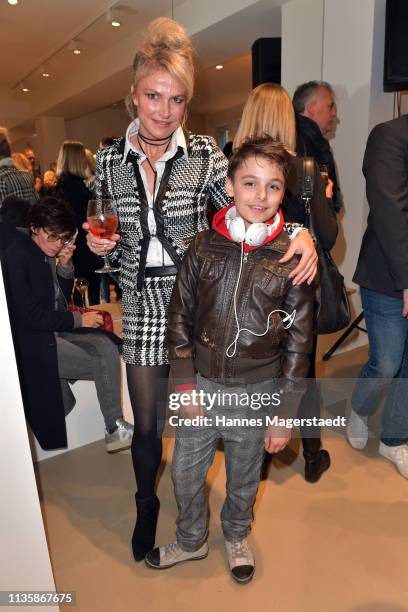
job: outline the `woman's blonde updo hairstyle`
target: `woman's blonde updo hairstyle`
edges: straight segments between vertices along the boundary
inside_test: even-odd
[[[192,99],[194,87],[194,54],[190,38],[186,30],[174,20],[161,16],[150,23],[141,45],[134,58],[133,65],[133,88],[137,85],[139,79],[147,73],[159,70],[165,70],[172,76],[177,79],[185,86],[187,102]],[[133,119],[138,113],[130,95],[125,99],[127,110]]]
[[[267,135],[283,143],[288,150],[293,153],[296,147],[296,127],[295,116],[292,102],[288,93],[283,87],[277,84],[269,83],[263,83],[251,91],[244,108],[241,121],[233,143],[233,149],[238,148],[245,139]]]

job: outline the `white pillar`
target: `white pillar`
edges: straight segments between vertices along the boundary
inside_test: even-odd
[[[2,423],[0,430],[0,479],[2,490],[0,509],[0,591],[54,591],[55,587],[44,529],[26,427],[7,309],[2,276],[0,267],[0,368],[2,375],[1,409]],[[59,610],[59,606],[50,606],[47,610]]]
[[[366,223],[367,205],[365,198],[365,183],[361,168],[367,138],[372,126],[393,118],[393,94],[382,93],[383,58],[385,29],[385,0],[294,0],[282,6],[282,32],[283,50],[282,81],[292,95],[296,85],[311,79],[328,81],[334,88],[336,94],[339,121],[335,137],[331,142],[344,198],[344,211],[339,215],[340,231],[334,251],[335,258],[346,280],[347,286],[353,286],[351,280],[354,273]],[[351,297],[355,315],[362,309],[358,293]],[[367,342],[366,334],[360,334],[356,341],[347,344],[348,349]],[[328,346],[334,341],[332,336],[323,339],[320,344]],[[319,47],[321,51],[320,65],[317,57]]]
[[[293,0],[282,6],[282,83],[292,97],[297,85],[310,80],[321,80],[322,76],[323,54],[323,28],[324,0]]]
[[[60,147],[66,138],[65,120],[61,117],[41,116],[35,120],[35,125],[37,136],[36,146],[37,146],[36,154],[40,164],[42,173],[49,169],[50,163],[56,161]]]

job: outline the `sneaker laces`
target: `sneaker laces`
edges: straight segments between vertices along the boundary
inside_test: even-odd
[[[129,423],[124,420],[120,418],[116,420],[117,429],[123,431],[133,431],[133,426]]]
[[[173,557],[180,554],[180,550],[181,550],[177,542],[171,542],[173,543],[166,544],[163,548],[163,558],[169,557],[167,556]]]
[[[248,556],[251,556],[249,552],[249,547],[246,538],[242,540],[237,542],[230,543],[231,547],[231,556],[233,562],[243,561],[248,562]]]

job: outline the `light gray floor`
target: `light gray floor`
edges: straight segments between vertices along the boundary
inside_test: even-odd
[[[256,559],[256,573],[252,583],[245,586],[236,585],[228,574],[219,522],[225,484],[222,452],[218,453],[211,471],[209,487],[212,512],[210,527],[210,553],[207,559],[159,572],[134,563],[128,546],[134,520],[134,482],[129,451],[108,457],[102,441],[42,462],[37,468],[43,509],[57,590],[76,590],[78,610],[85,612],[126,611],[228,612],[252,609],[282,612],[408,612],[407,550],[408,484],[390,463],[378,456],[376,440],[370,440],[367,451],[359,452],[350,448],[344,438],[330,436],[324,441],[332,457],[332,467],[316,485],[307,484],[302,477],[303,461],[297,454],[299,444],[293,440],[290,448],[273,460],[268,480],[261,484],[255,509],[255,524],[250,540]],[[173,540],[176,510],[170,477],[172,441],[166,441],[166,461],[159,487],[159,495],[162,503],[157,540],[159,544]],[[326,376],[354,376],[366,355],[365,348],[334,357],[320,369]]]

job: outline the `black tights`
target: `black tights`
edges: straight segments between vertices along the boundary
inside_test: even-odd
[[[299,417],[306,418],[320,417],[321,405],[321,400],[320,391],[316,382],[316,374],[315,370],[317,343],[317,336],[314,334],[312,352],[310,356],[310,366],[307,381],[307,388],[306,392],[302,398],[299,409]],[[303,446],[304,454],[309,455],[317,454],[320,449],[321,443],[321,438],[320,427],[310,427],[300,428]]]
[[[126,368],[129,393],[134,417],[134,432],[131,450],[137,488],[138,496],[142,498],[151,497],[154,493],[157,474],[161,461],[162,453],[162,435],[166,409],[167,383],[169,371],[169,366],[165,365],[159,366],[139,366],[127,364]]]

